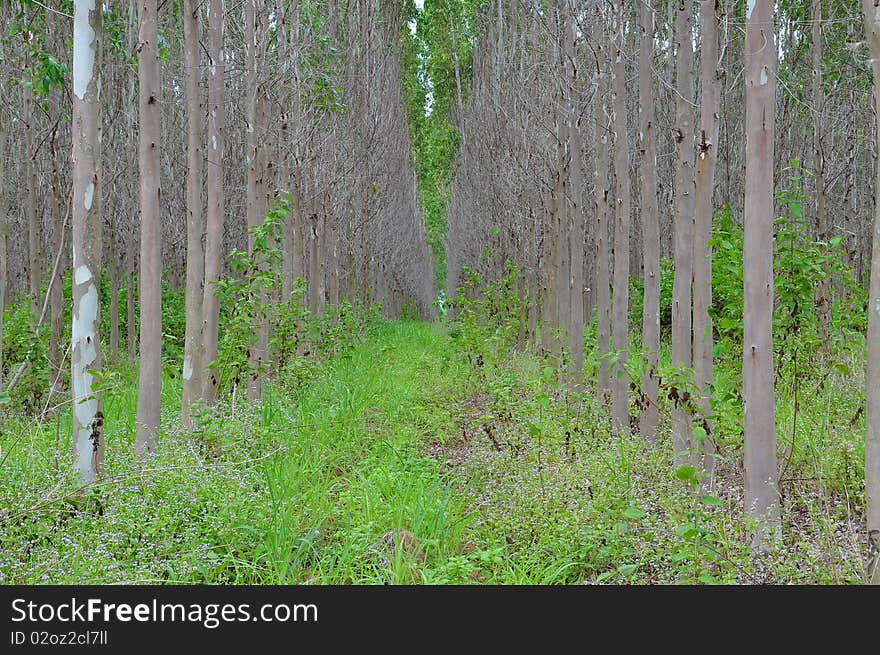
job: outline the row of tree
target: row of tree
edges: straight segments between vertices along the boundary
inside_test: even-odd
[[[447,110],[462,135],[455,173],[448,187],[448,294],[453,295],[471,269],[486,279],[497,279],[510,261],[522,272],[517,287],[526,304],[526,336],[567,364],[576,384],[582,377],[584,321],[597,314],[598,392],[608,399],[616,431],[631,430],[630,402],[639,409],[638,429],[648,441],[656,440],[658,425],[661,259],[672,259],[671,364],[690,378],[690,388],[673,381],[672,422],[675,464],[696,466],[711,485],[714,458],[710,399],[713,379],[712,254],[713,217],[724,206],[743,226],[743,388],[747,511],[761,521],[756,544],[770,543],[780,532],[773,391],[774,223],[787,162],[805,162],[812,234],[822,254],[839,241],[845,262],[861,285],[867,278],[877,206],[867,174],[875,168],[877,137],[872,118],[870,63],[878,64],[875,2],[792,2],[692,0],[661,2],[492,0],[474,11],[468,29],[474,32],[472,85]],[[871,267],[866,468],[872,554],[880,548],[880,462],[878,458],[878,268]],[[642,279],[641,381],[630,381],[627,362],[630,340],[630,275]],[[824,272],[817,281],[814,299],[821,350],[829,349],[832,302],[847,292]],[[863,18],[870,38],[861,42]],[[446,42],[457,43],[452,26]]]
[[[25,0],[0,5],[3,101],[0,107],[0,288],[6,301],[22,292],[30,295],[35,328],[49,315],[52,325],[50,359],[57,378],[70,363],[76,462],[85,482],[100,475],[104,444],[98,376],[104,358],[119,358],[120,290],[127,285],[128,357],[140,357],[136,451],[142,456],[154,451],[159,424],[162,371],[162,286],[185,287],[186,329],[182,366],[184,422],[190,423],[193,403],[215,404],[218,395],[219,285],[231,274],[229,254],[244,251],[259,271],[278,275],[281,288],[264,287],[257,306],[247,385],[251,398],[259,398],[264,377],[273,367],[268,314],[261,305],[303,302],[315,317],[340,304],[380,305],[391,316],[405,309],[429,318],[434,312],[433,268],[411,154],[400,50],[411,8],[403,2],[275,0],[182,2],[74,0],[54,7]],[[72,320],[69,361],[63,343],[63,280],[71,278]],[[110,335],[100,334],[101,278],[110,277]],[[265,219],[276,209],[284,213],[275,230],[261,231]],[[278,262],[267,252],[277,246]],[[7,391],[18,381],[13,372]]]

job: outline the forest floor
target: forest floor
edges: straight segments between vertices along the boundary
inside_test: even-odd
[[[742,506],[742,477],[735,453],[721,454],[715,487],[708,495],[669,462],[670,438],[662,433],[656,448],[636,437],[614,438],[604,411],[589,393],[577,396],[555,381],[553,370],[529,352],[478,365],[468,357],[456,331],[439,325],[401,321],[375,323],[364,340],[319,366],[304,382],[291,374],[268,386],[261,405],[232,399],[201,418],[195,430],[182,430],[179,421],[179,380],[167,377],[163,385],[163,436],[158,454],[142,469],[132,459],[136,385],[124,381],[104,399],[107,446],[106,478],[99,485],[78,492],[65,464],[70,442],[58,421],[20,423],[7,429],[0,465],[5,482],[0,491],[0,583],[368,583],[858,583],[863,565],[862,508],[852,467],[817,475],[803,463],[790,465],[784,493],[784,541],[777,550],[763,558],[752,557]],[[813,454],[816,467],[835,467],[845,447],[829,439],[823,447],[838,453],[827,465]],[[792,444],[788,454],[811,450]]]

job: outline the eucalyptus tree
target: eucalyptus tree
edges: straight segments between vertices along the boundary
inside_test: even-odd
[[[206,175],[207,197],[205,251],[205,264],[202,311],[202,343],[199,361],[201,368],[202,396],[209,405],[215,404],[218,398],[219,374],[217,370],[220,304],[217,292],[222,270],[223,244],[225,216],[224,177],[224,157],[226,122],[225,58],[224,46],[225,32],[225,9],[223,0],[208,0],[206,7],[208,35],[208,101]]]
[[[0,394],[4,393],[3,388],[4,381],[3,372],[4,361],[3,354],[4,311],[6,306],[6,296],[8,284],[8,255],[7,246],[8,224],[8,205],[6,183],[6,149],[7,145],[5,115],[4,108],[0,106]],[[0,403],[0,419],[2,419],[2,403]]]
[[[822,63],[823,54],[822,41],[822,9],[820,0],[812,0],[810,16],[811,22],[811,76],[813,151],[813,172],[816,191],[816,221],[817,237],[820,243],[820,249],[824,251],[830,239],[826,197],[827,193],[826,184],[824,147],[823,143],[825,102],[823,86]],[[829,347],[831,306],[829,275],[823,275],[816,287],[816,306],[821,346],[826,353]]]
[[[874,185],[873,249],[871,263],[868,311],[866,392],[865,478],[867,507],[868,556],[867,579],[873,584],[880,584],[880,167],[877,167]],[[880,6],[871,0],[863,0],[863,11],[866,31],[870,52],[875,98],[880,97]],[[880,112],[875,112],[875,143],[880,143]]]
[[[612,212],[612,204],[609,147],[610,139],[609,114],[606,108],[609,89],[608,45],[603,8],[604,3],[598,0],[593,7],[594,18],[592,35],[595,49],[595,86],[593,107],[595,164],[594,173],[596,265],[597,355],[600,359],[597,386],[602,399],[610,399],[612,389],[609,357],[611,350],[611,311],[610,272],[611,260],[609,242],[609,223]]]
[[[693,31],[693,0],[683,0],[674,6],[675,15],[674,30],[676,73],[676,103],[674,139],[676,143],[676,163],[674,197],[675,264],[672,303],[672,364],[679,369],[679,380],[684,380],[692,365],[692,301],[695,179],[694,174]],[[683,384],[679,384],[672,408],[674,460],[678,464],[686,464],[690,459],[689,451],[692,443],[692,426],[689,405],[689,394]]]
[[[138,64],[139,98],[138,104],[139,122],[139,196],[141,229],[139,286],[140,304],[140,358],[135,450],[140,459],[154,453],[159,425],[162,373],[161,251],[159,158],[160,152],[160,70],[159,65],[157,0],[138,0],[139,13]]]
[[[262,222],[268,210],[266,194],[266,175],[267,167],[265,142],[268,125],[268,110],[264,87],[265,70],[266,10],[257,0],[246,0],[244,4],[247,110],[247,135],[246,154],[247,160],[246,215],[248,234],[248,252],[253,257],[261,257],[260,253],[255,253],[255,230]],[[263,369],[266,364],[268,345],[268,322],[264,312],[260,311],[254,318],[256,338],[249,351],[250,369],[247,388],[249,397],[253,400],[259,399],[262,392]],[[262,294],[257,302],[264,305],[267,299]]]
[[[613,5],[614,31],[612,78],[612,99],[614,132],[615,208],[612,325],[612,345],[614,360],[612,385],[613,393],[613,416],[617,432],[626,432],[630,429],[628,360],[629,348],[628,315],[629,311],[630,239],[631,183],[630,179],[625,50],[626,46],[626,13],[624,0],[617,0]]]
[[[104,436],[100,392],[93,372],[101,366],[99,324],[100,297],[99,284],[101,253],[101,230],[100,201],[102,189],[101,144],[101,71],[102,10],[95,0],[75,0],[73,23],[73,67],[72,152],[71,159],[73,180],[72,211],[73,271],[72,292],[71,370],[73,410],[74,458],[76,467],[83,482],[92,482],[101,474],[104,449]]]
[[[202,214],[202,179],[201,175],[202,143],[201,107],[199,86],[200,78],[199,17],[198,3],[194,0],[185,0],[182,14],[185,40],[185,88],[187,123],[187,166],[186,181],[187,239],[185,311],[186,317],[184,346],[182,408],[182,419],[185,426],[191,426],[190,406],[198,399],[202,392],[202,367],[200,359],[202,324],[202,305],[204,266],[204,254],[202,248],[202,236],[204,229]]]
[[[697,396],[696,403],[702,416],[702,439],[694,439],[696,463],[700,466],[707,484],[711,486],[715,460],[711,423],[711,386],[713,378],[713,327],[709,311],[712,305],[712,256],[710,246],[714,208],[715,174],[718,150],[721,81],[724,75],[718,60],[718,32],[720,4],[718,0],[700,0],[700,74],[701,82],[700,127],[697,137],[697,160],[695,184],[695,202],[693,252],[693,364]]]
[[[640,419],[640,432],[642,437],[656,443],[659,423],[658,389],[659,385],[660,313],[660,234],[657,179],[657,157],[656,152],[654,74],[655,10],[653,4],[645,0],[639,3],[639,21],[640,25],[638,78],[639,98],[638,112],[639,126],[638,139],[640,159],[640,187],[644,294],[642,324],[642,393]]]
[[[768,550],[781,535],[775,424],[772,323],[774,278],[773,274],[774,162],[777,57],[773,2],[769,0],[756,0],[747,7],[744,74],[746,109],[745,134],[745,182],[743,272],[744,289],[743,330],[743,371],[745,506],[747,514],[758,522],[752,546],[759,551]]]

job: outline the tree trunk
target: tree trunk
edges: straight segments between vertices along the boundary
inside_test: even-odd
[[[8,204],[5,173],[6,153],[6,131],[4,109],[0,105],[0,392],[3,391],[4,378],[3,373],[4,362],[2,345],[4,327],[3,316],[6,305],[6,297],[8,282],[8,257],[7,244],[8,222]],[[2,404],[0,404],[0,428],[2,428]]]
[[[100,391],[94,385],[93,370],[100,368],[99,312],[100,308],[99,289],[101,250],[101,225],[100,208],[101,186],[100,149],[101,116],[99,100],[100,78],[100,45],[102,36],[102,13],[95,0],[75,0],[74,11],[72,130],[72,166],[73,188],[72,231],[73,254],[71,360],[73,407],[74,462],[83,483],[93,482],[102,472],[104,446]]]
[[[35,123],[37,115],[33,91],[29,85],[24,85],[24,144],[25,166],[25,213],[27,221],[28,237],[28,288],[31,308],[31,312],[34,316],[33,320],[36,321],[40,310],[39,306],[41,278],[41,248],[40,221],[37,211],[37,192],[36,153],[34,147],[34,141]]]
[[[677,153],[674,194],[675,263],[672,306],[672,362],[684,379],[684,371],[692,367],[692,325],[691,288],[693,276],[693,237],[695,184],[694,171],[693,49],[693,0],[684,0],[675,6],[676,76],[676,126],[674,131]],[[673,429],[673,450],[676,466],[688,463],[692,437],[692,429],[687,390],[677,387],[672,409]]]
[[[49,292],[50,300],[50,321],[49,360],[53,379],[60,370],[62,363],[62,356],[60,349],[63,327],[63,293],[62,284],[65,268],[67,263],[63,253],[57,270],[50,281],[51,288]],[[61,184],[57,153],[57,131],[53,131],[51,142],[52,185],[52,252],[56,254],[61,250],[63,241],[64,222]]]
[[[202,311],[203,316],[202,347],[200,363],[203,368],[203,398],[208,405],[216,404],[218,393],[219,377],[217,369],[219,329],[219,300],[216,294],[216,287],[221,275],[224,231],[224,166],[223,162],[225,121],[225,65],[223,49],[224,43],[224,0],[209,0],[207,8],[209,72],[208,81],[208,106],[207,199],[205,261],[205,278]]]
[[[133,243],[130,243],[127,258],[127,273],[126,324],[127,332],[126,332],[128,360],[133,363],[137,357],[137,327],[135,305],[136,279],[135,276],[136,265],[135,248]]]
[[[196,0],[185,0],[183,15],[185,42],[187,137],[186,203],[187,207],[187,249],[185,305],[186,321],[184,346],[182,408],[181,416],[184,427],[193,427],[190,406],[201,396],[203,384],[200,357],[201,344],[204,256],[202,250],[202,234],[204,227],[202,216],[201,170],[201,107],[199,87],[200,74],[198,5]]]
[[[759,522],[752,548],[765,552],[781,535],[775,426],[772,324],[773,294],[773,258],[775,95],[777,60],[773,7],[771,0],[756,0],[747,11],[745,61],[745,99],[746,109],[744,237],[743,269],[744,275],[744,347],[743,362],[745,507],[747,514]]]
[[[248,251],[257,266],[264,268],[261,254],[255,254],[253,230],[261,225],[266,215],[266,199],[264,183],[265,167],[265,157],[264,146],[266,118],[266,102],[263,96],[262,79],[263,56],[257,52],[262,48],[263,34],[263,21],[262,10],[257,10],[257,0],[247,0],[245,6],[246,61],[247,72],[246,79],[248,104],[247,115],[247,160],[248,164],[247,187],[247,203]],[[257,316],[253,316],[256,332],[256,343],[251,345],[249,352],[250,369],[248,381],[248,395],[251,400],[260,399],[267,356],[268,324],[262,306],[266,301],[265,294],[259,292],[257,300],[258,307]]]
[[[568,0],[565,16],[565,39],[569,64],[571,68],[569,86],[567,90],[567,122],[569,149],[568,194],[570,226],[568,249],[570,253],[570,283],[567,287],[570,295],[570,308],[569,331],[572,372],[577,382],[583,376],[584,357],[583,351],[584,341],[584,295],[585,291],[584,274],[584,242],[585,220],[582,195],[583,179],[582,148],[579,95],[579,68],[576,53],[576,36],[574,27],[576,4],[575,0]]]
[[[870,584],[880,584],[880,165],[876,170],[873,238],[868,309],[866,396],[865,478],[867,502],[867,527],[869,551],[867,577]],[[880,7],[872,0],[862,0],[866,32],[870,44],[875,98],[880,90]],[[875,138],[880,139],[880,111],[875,111]]]
[[[817,236],[820,243],[819,250],[824,253],[827,249],[827,244],[831,237],[827,218],[826,199],[825,167],[823,145],[824,96],[822,70],[822,32],[821,27],[822,13],[820,0],[812,0],[811,10],[812,28],[812,46],[811,50],[812,68],[812,94],[813,166],[816,189],[816,216]],[[827,353],[829,345],[831,309],[830,286],[830,272],[826,271],[824,276],[817,284],[815,299],[822,353]]]
[[[614,157],[616,187],[615,210],[613,291],[612,318],[612,347],[615,354],[615,363],[613,373],[613,415],[616,430],[621,434],[630,430],[629,401],[629,377],[627,365],[629,351],[628,336],[628,308],[629,302],[630,228],[631,187],[629,166],[626,76],[625,54],[625,26],[626,14],[623,0],[617,0],[614,6],[616,26],[616,37],[612,83],[613,113],[615,138]]]
[[[657,169],[655,135],[653,64],[655,30],[654,23],[655,18],[654,9],[647,1],[639,3],[640,24],[639,75],[639,127],[641,198],[641,216],[643,239],[643,265],[644,287],[642,329],[642,348],[643,356],[640,431],[642,437],[651,442],[656,442],[659,423],[658,390],[659,382],[660,312],[660,234],[657,192]]]
[[[712,255],[709,243],[711,238],[714,206],[715,173],[718,149],[721,71],[718,67],[718,13],[720,9],[718,0],[702,0],[700,13],[702,102],[695,187],[695,216],[693,262],[693,363],[697,393],[696,404],[700,411],[706,436],[704,440],[694,442],[696,462],[702,470],[707,488],[711,488],[715,461],[711,417],[711,386],[713,379],[713,329],[709,311],[712,304]]]
[[[160,93],[157,33],[157,0],[140,0],[138,60],[139,95],[139,159],[141,228],[139,285],[140,313],[140,362],[135,450],[138,457],[144,459],[155,451],[159,423],[162,374],[161,365],[161,249],[159,159],[160,129]]]
[[[611,337],[610,254],[608,240],[608,222],[610,215],[609,201],[611,196],[608,146],[610,133],[606,117],[606,98],[608,91],[606,46],[602,2],[596,2],[593,38],[597,52],[597,87],[594,97],[595,141],[596,163],[594,190],[596,198],[596,300],[598,317],[597,334],[597,356],[599,361],[598,390],[603,402],[609,400],[611,389],[611,377],[608,356],[611,350]]]

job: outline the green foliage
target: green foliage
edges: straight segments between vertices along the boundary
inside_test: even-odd
[[[662,258],[660,262],[660,297],[659,301],[661,333],[668,333],[671,328],[672,288],[674,275],[674,265],[672,259]],[[639,277],[630,277],[630,323],[636,330],[641,330],[644,302],[644,280]]]
[[[228,391],[242,384],[250,370],[249,353],[257,343],[258,334],[255,326],[265,320],[271,325],[277,325],[282,314],[282,304],[276,300],[281,284],[279,271],[281,258],[281,226],[289,212],[291,199],[288,193],[275,202],[261,224],[249,228],[250,252],[234,249],[228,254],[232,276],[218,281],[216,292],[221,302],[221,336],[218,348],[218,376],[220,389]],[[288,309],[293,311],[293,322],[305,312],[286,303]],[[261,362],[262,369],[251,373],[262,376],[269,362]],[[285,326],[279,331],[289,338],[290,326]],[[299,291],[291,296],[301,302],[303,294]]]
[[[479,274],[467,266],[463,268],[464,283],[459,288],[453,303],[456,319],[456,334],[469,361],[479,368],[498,366],[506,357],[515,344],[524,315],[522,300],[517,296],[515,285],[518,274],[517,268],[508,260],[505,275],[496,281],[484,283]]]
[[[404,91],[410,124],[415,164],[425,216],[429,242],[434,256],[436,283],[444,289],[446,273],[445,240],[446,207],[449,199],[448,186],[453,176],[453,164],[461,137],[453,123],[459,84],[463,103],[467,102],[477,3],[469,0],[430,0],[419,13],[411,3],[407,7],[408,18],[416,24],[415,35],[404,29],[401,38],[401,59]],[[459,68],[458,82],[455,73],[456,60]]]
[[[740,339],[742,334],[743,299],[743,270],[742,266],[743,240],[743,230],[735,222],[729,205],[725,205],[715,215],[710,246],[712,250],[712,305],[709,312],[715,328],[720,336],[735,340]]]

